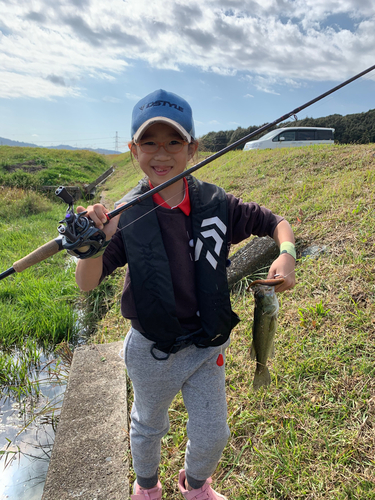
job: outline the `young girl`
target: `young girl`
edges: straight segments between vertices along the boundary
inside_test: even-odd
[[[89,216],[106,235],[107,245],[96,256],[77,262],[76,279],[81,290],[90,291],[118,267],[128,264],[121,304],[123,316],[130,319],[132,326],[124,342],[124,361],[135,392],[131,416],[131,448],[136,479],[132,500],[158,500],[162,498],[162,487],[158,477],[161,439],[169,430],[168,407],[180,390],[188,413],[187,432],[188,438],[184,470],[180,470],[178,486],[183,496],[190,500],[213,500],[226,498],[212,489],[210,477],[216,468],[229,436],[225,387],[225,350],[228,346],[230,332],[240,319],[231,309],[226,274],[230,246],[252,235],[271,236],[280,247],[280,255],[270,267],[269,277],[285,276],[285,282],[275,289],[280,292],[294,286],[295,253],[293,232],[287,221],[255,203],[245,203],[217,186],[199,181],[191,176],[179,180],[105,224],[107,209],[99,203],[87,208]],[[191,108],[185,100],[173,93],[157,90],[140,101],[133,109],[130,149],[146,177],[118,203],[130,200],[183,172],[197,149]]]

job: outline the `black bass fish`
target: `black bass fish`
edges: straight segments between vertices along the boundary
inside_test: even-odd
[[[250,354],[252,359],[256,359],[256,369],[253,382],[253,389],[256,390],[263,386],[269,386],[271,382],[271,378],[267,363],[268,358],[274,356],[274,341],[277,325],[277,318],[279,309],[279,305],[274,287],[284,282],[284,279],[269,279],[267,280],[257,280],[251,283],[248,288],[254,293],[255,302],[253,327],[252,331],[253,335],[253,340]]]

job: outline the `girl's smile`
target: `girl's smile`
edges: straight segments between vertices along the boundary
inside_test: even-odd
[[[152,167],[157,175],[163,176],[168,174],[168,172],[173,168],[171,167],[164,167],[156,165]]]

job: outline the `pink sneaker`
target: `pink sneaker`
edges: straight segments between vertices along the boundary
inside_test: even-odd
[[[133,488],[133,495],[131,495],[131,500],[161,500],[162,498],[162,487],[160,482],[159,480],[157,484],[154,488],[148,489],[141,489],[139,485],[135,482]]]
[[[216,492],[212,489],[210,485],[212,481],[211,477],[207,479],[205,484],[201,488],[194,490],[188,491],[185,487],[185,482],[186,476],[184,470],[180,470],[179,477],[179,481],[178,485],[181,493],[187,500],[227,500],[226,497]]]

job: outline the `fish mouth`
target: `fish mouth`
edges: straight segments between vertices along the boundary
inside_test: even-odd
[[[256,285],[260,285],[272,287],[277,286],[283,283],[284,283],[285,279],[283,278],[270,278],[272,279],[267,279],[261,280],[261,279],[251,282],[248,286],[248,290],[252,287]]]

